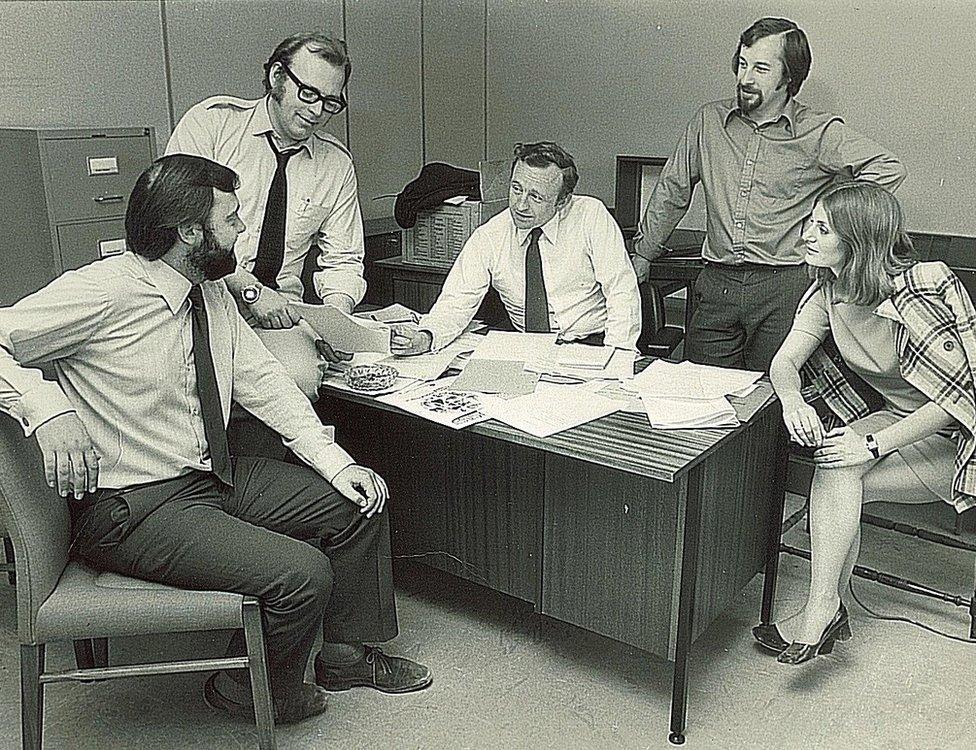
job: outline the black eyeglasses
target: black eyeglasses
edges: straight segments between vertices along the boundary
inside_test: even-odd
[[[324,95],[317,89],[302,82],[290,69],[286,64],[281,63],[282,67],[288,76],[297,85],[297,95],[299,100],[307,104],[315,104],[321,101],[325,112],[332,114],[337,114],[342,111],[347,107],[347,102],[343,94],[338,97],[330,95]]]

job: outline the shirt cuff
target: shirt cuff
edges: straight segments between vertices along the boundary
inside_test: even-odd
[[[334,441],[334,426],[323,426],[319,429],[290,441],[285,441],[285,445],[299,457],[331,483],[336,475],[348,466],[355,464],[351,456]]]
[[[321,298],[336,292],[345,294],[352,298],[354,306],[360,303],[365,296],[366,288],[366,282],[362,277],[349,272],[325,269],[314,273],[313,278],[313,286],[317,295]]]
[[[63,392],[58,384],[50,381],[43,381],[43,383],[23,393],[17,403],[10,410],[10,414],[19,421],[26,436],[30,436],[41,425],[59,415],[76,411]]]

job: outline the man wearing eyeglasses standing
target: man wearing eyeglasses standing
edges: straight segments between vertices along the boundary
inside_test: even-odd
[[[352,69],[344,42],[316,32],[292,35],[278,45],[264,67],[265,98],[253,100],[217,95],[190,107],[173,131],[166,153],[185,153],[207,157],[233,169],[240,177],[240,216],[247,228],[237,242],[237,270],[227,278],[227,286],[269,350],[280,359],[305,393],[314,400],[321,382],[320,356],[333,363],[343,356],[316,337],[290,303],[302,301],[305,291],[300,275],[308,253],[315,253],[317,268],[313,275],[314,292],[326,303],[350,312],[365,294],[363,228],[354,168],[349,152],[341,142],[322,128],[346,107],[345,89]]]
[[[413,355],[443,348],[454,340],[472,320],[490,286],[496,288],[516,329],[527,332],[558,333],[559,339],[635,349],[641,326],[639,291],[636,278],[626,252],[621,230],[598,198],[573,194],[579,177],[573,157],[554,142],[515,145],[509,194],[509,210],[496,215],[472,233],[455,262],[432,309],[417,325],[395,324],[391,350],[398,355]]]

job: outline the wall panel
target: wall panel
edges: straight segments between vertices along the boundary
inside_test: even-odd
[[[484,157],[484,48],[485,0],[424,0],[423,42],[425,149],[425,161],[443,161],[459,166],[475,169]]]
[[[156,128],[157,146],[161,148],[169,134],[159,6],[156,2],[58,2],[0,2],[0,124],[5,126],[60,127],[139,127],[148,125]]]
[[[349,126],[349,146],[354,156],[359,180],[361,204],[365,218],[392,216],[394,199],[386,196],[399,192],[418,172],[422,161],[422,118],[420,50],[420,0],[346,0],[347,43],[355,54],[353,79],[350,85]]]

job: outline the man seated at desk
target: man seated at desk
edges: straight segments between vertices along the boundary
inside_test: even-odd
[[[235,269],[234,243],[242,231],[234,171],[205,158],[180,154],[160,158],[137,179],[124,220],[129,251],[67,273],[0,313],[0,408],[18,419],[26,434],[34,434],[43,455],[47,483],[65,497],[72,519],[72,553],[98,568],[184,588],[235,592],[260,598],[272,692],[278,721],[288,724],[324,712],[326,692],[360,685],[395,694],[425,688],[433,680],[427,667],[362,644],[396,637],[397,621],[392,581],[386,483],[374,471],[356,464],[334,440],[333,429],[322,425],[308,400],[239,314],[224,278]],[[302,466],[261,458],[230,458],[225,427],[232,399],[268,423],[304,462]],[[253,716],[249,691],[240,670],[216,672],[206,683],[204,697],[214,707],[236,715]],[[324,640],[314,666],[316,684],[304,683],[307,660],[320,629]],[[35,366],[48,361],[56,364],[57,382],[45,381]],[[241,649],[239,632],[230,648]]]
[[[636,276],[626,251],[620,228],[599,199],[573,194],[579,176],[572,155],[553,142],[516,145],[509,194],[509,208],[475,230],[457,258],[431,311],[416,325],[395,325],[391,351],[402,356],[438,350],[452,342],[472,320],[490,286],[496,288],[516,329],[527,332],[558,332],[560,340],[601,344],[634,350],[641,328],[640,302]]]

